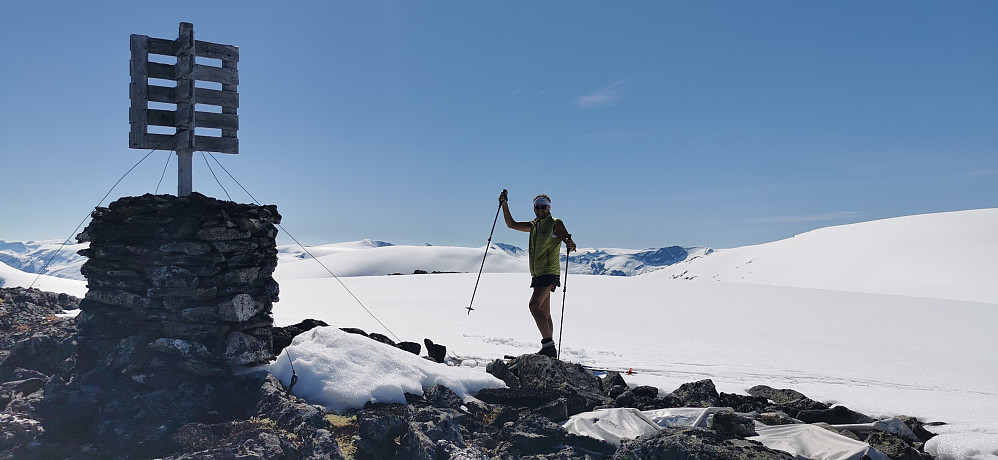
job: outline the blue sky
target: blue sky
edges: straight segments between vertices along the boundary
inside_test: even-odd
[[[724,248],[769,242],[821,227],[911,214],[995,207],[998,192],[998,3],[989,1],[534,2],[399,1],[395,2],[44,2],[9,0],[0,3],[2,68],[0,240],[65,239],[122,175],[149,151],[128,149],[129,34],[175,39],[180,21],[193,22],[196,39],[240,46],[240,155],[214,155],[261,203],[278,205],[286,229],[307,245],[371,238],[402,244],[484,246],[502,188],[509,189],[514,218],[528,220],[532,196],[545,192],[580,246],[638,248],[676,245]],[[155,192],[170,153],[156,151],[122,181],[109,198]],[[199,154],[195,156],[194,190],[214,197],[253,201],[211,161],[223,186],[218,185]],[[525,237],[499,224],[493,241],[525,245]],[[176,193],[176,163],[172,160],[158,193]]]

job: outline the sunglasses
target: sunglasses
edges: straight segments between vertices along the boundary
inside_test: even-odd
[[[535,205],[534,208],[536,210],[541,210],[549,208],[549,205]]]

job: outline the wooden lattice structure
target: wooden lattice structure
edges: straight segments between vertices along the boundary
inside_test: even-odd
[[[129,117],[130,127],[129,146],[136,149],[176,151],[178,156],[178,196],[188,196],[192,190],[192,154],[197,151],[238,154],[238,71],[239,47],[195,40],[192,23],[180,23],[178,39],[172,40],[155,38],[134,34],[130,36],[131,62],[130,108]],[[176,57],[176,65],[149,61],[149,54]],[[175,128],[175,134],[149,133],[149,126]],[[149,108],[150,102],[176,105],[175,110]],[[196,132],[197,128],[222,130],[219,137]],[[195,86],[197,82],[208,82],[221,85],[221,90]],[[214,66],[199,62],[196,57],[221,61],[221,66]],[[175,82],[175,86],[150,84],[150,78]],[[218,111],[197,111],[198,106],[215,106]]]

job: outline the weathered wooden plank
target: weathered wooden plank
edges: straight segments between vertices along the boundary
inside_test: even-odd
[[[147,93],[148,77],[148,36],[132,34],[130,38],[130,70],[131,80],[129,88],[130,105],[129,112],[129,148],[143,148],[147,140],[146,135],[148,127],[146,113],[148,105]]]
[[[239,58],[239,50],[238,46],[220,44],[209,42],[199,41],[195,41],[195,55],[201,57],[226,61],[231,61],[238,62]]]
[[[164,55],[169,56],[176,56],[175,47],[175,41],[171,40],[148,37],[148,49],[150,54]]]
[[[156,85],[148,85],[148,101],[155,102],[175,104],[177,102],[176,95],[176,87],[167,87]]]
[[[195,64],[192,75],[195,79],[201,81],[208,81],[218,83],[236,85],[238,84],[238,71],[235,69],[230,69],[204,65]]]
[[[199,128],[204,128],[230,130],[238,130],[238,116],[230,114],[197,111],[195,114],[196,126]]]
[[[199,136],[195,136],[196,149],[207,152],[213,152],[233,154],[238,154],[238,139],[230,138],[207,136]]]
[[[148,109],[147,125],[159,126],[172,127],[177,127],[176,113],[172,111],[153,109]]]
[[[147,62],[147,70],[148,78],[153,78],[169,80],[176,80],[176,66],[169,64],[151,62]]]
[[[218,106],[225,108],[238,108],[239,102],[238,93],[232,91],[208,89],[209,88],[195,88],[195,98],[198,104],[202,104]]]
[[[146,140],[145,144],[137,148],[156,150],[167,150],[171,151],[176,150],[176,140],[174,135],[161,134],[155,133],[149,133],[145,135]]]
[[[233,116],[237,116],[238,103],[237,105],[222,106],[222,113]],[[237,138],[238,122],[237,127],[233,129],[223,129],[221,134],[223,138]],[[222,67],[226,69],[231,69],[237,72],[238,62],[234,60],[223,60]],[[227,92],[238,96],[237,89],[237,85],[233,84],[223,84],[222,87],[223,92]]]

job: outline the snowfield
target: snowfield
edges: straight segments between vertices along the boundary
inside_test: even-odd
[[[708,257],[692,258],[655,272],[655,276],[786,286],[971,301],[998,304],[998,288],[995,283],[998,266],[998,209],[982,209],[965,211],[911,216],[818,229],[784,240],[765,244],[716,251]]]
[[[998,336],[994,332],[998,313],[998,208],[905,217],[825,228],[767,244],[715,251],[651,273],[628,277],[569,274],[566,287],[551,296],[556,328],[565,302],[562,359],[608,369],[638,371],[625,378],[630,385],[652,385],[667,393],[686,382],[712,378],[719,391],[742,394],[754,384],[796,389],[817,400],[837,403],[872,416],[911,415],[926,421],[947,421],[927,448],[941,459],[998,459]],[[283,250],[275,277],[281,286],[280,301],[273,310],[279,327],[315,317],[337,327],[354,327],[421,344],[424,337],[447,346],[452,360],[473,373],[465,378],[469,389],[491,385],[483,367],[493,359],[537,351],[540,338],[527,311],[529,276],[515,258],[503,251],[490,250],[471,314],[467,310],[484,248],[373,246],[362,242],[308,248],[340,277],[334,280],[322,266],[292,249]],[[362,382],[369,377],[336,360],[363,352],[331,334],[316,333],[299,336],[289,350],[300,378],[294,392],[329,407],[342,408],[386,398],[383,384],[342,389],[342,382]],[[372,363],[364,371],[408,389],[414,370],[401,354],[392,359],[363,358]],[[83,282],[43,276],[38,288],[81,296],[86,290]],[[27,286],[34,277],[0,264],[0,278],[9,286]],[[286,383],[290,381],[288,355],[283,353],[270,369]],[[353,276],[368,273],[410,273],[412,269],[466,272],[399,276]],[[459,378],[432,367],[418,382]]]

